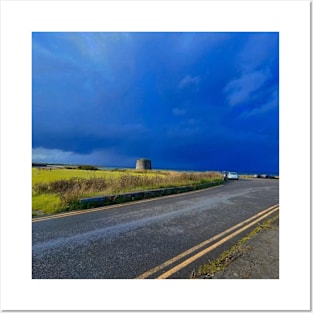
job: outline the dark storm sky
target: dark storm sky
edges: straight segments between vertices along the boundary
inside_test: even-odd
[[[153,168],[199,170],[235,170],[241,172],[265,172],[278,173],[279,159],[279,39],[278,33],[130,33],[32,33],[32,107],[33,161],[38,162],[90,164],[109,166],[134,167],[138,158],[145,157],[151,159]]]

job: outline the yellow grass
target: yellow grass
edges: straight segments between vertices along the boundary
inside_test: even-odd
[[[163,171],[153,170],[149,171],[127,170],[92,170],[70,169],[62,168],[58,169],[42,168],[44,169],[32,168],[32,184],[33,188],[32,197],[32,203],[33,215],[46,214],[52,214],[64,210],[70,204],[81,198],[97,195],[115,194],[139,190],[156,189],[160,188],[187,185],[192,185],[221,179],[221,174],[209,172],[205,173],[185,172]]]

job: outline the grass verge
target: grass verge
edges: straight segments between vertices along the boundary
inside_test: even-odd
[[[95,196],[118,195],[125,193],[155,189],[185,186],[193,186],[208,183],[213,183],[222,181],[222,177],[220,173],[216,172],[185,172],[163,171],[113,170],[100,170],[94,171],[90,170],[70,169],[43,169],[33,168],[32,185],[32,206],[33,216],[57,213],[70,210],[80,209],[85,208],[80,205],[80,199]]]
[[[247,235],[238,241],[238,243],[233,246],[228,250],[224,251],[218,258],[206,264],[200,265],[197,271],[193,271],[190,276],[191,279],[204,278],[209,278],[213,277],[216,273],[224,270],[234,261],[247,251],[251,250],[251,247],[246,243],[251,239],[257,234],[263,231],[272,227],[273,222],[278,219],[279,215],[278,214],[267,220],[255,228]]]

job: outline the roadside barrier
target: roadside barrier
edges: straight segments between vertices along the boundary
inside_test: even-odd
[[[79,200],[79,204],[84,207],[89,208],[106,205],[117,204],[132,201],[152,198],[181,193],[198,190],[220,185],[224,183],[222,179],[221,181],[217,181],[213,182],[187,186],[175,187],[157,189],[153,190],[141,191],[126,193],[122,194],[108,195],[97,197],[83,198]]]
[[[191,186],[176,187],[151,190],[128,193],[121,194],[117,195],[110,195],[99,197],[93,197],[80,199],[74,210],[69,210],[65,212],[49,216],[37,217],[33,218],[32,222],[36,222],[69,216],[83,214],[100,210],[104,209],[103,207],[110,209],[120,204],[121,206],[124,202],[128,202],[136,200],[140,200],[159,197],[173,194],[177,194],[190,191],[194,191],[211,187],[221,185],[225,182],[219,181],[208,183]]]

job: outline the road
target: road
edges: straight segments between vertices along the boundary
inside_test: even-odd
[[[71,215],[57,216],[43,220],[34,219],[32,225],[33,244],[32,249],[32,275],[34,279],[44,278],[67,279],[71,278],[84,279],[177,278],[188,278],[193,269],[209,259],[214,259],[223,251],[228,248],[249,230],[248,224],[245,230],[235,236],[234,226],[279,203],[279,180],[265,179],[241,179],[237,181],[228,181],[225,185],[208,189],[121,205],[101,208],[91,211],[76,212]],[[213,244],[228,236],[229,239],[213,248]]]

